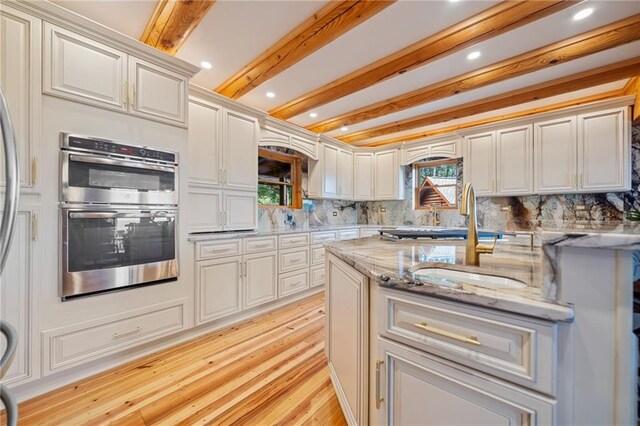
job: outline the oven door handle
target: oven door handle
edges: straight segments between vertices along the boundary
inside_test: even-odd
[[[175,217],[177,212],[159,211],[157,212],[128,213],[118,212],[70,212],[69,217],[73,219],[78,218],[96,219],[111,218],[152,218]]]
[[[100,164],[118,166],[136,168],[148,170],[154,170],[175,173],[175,168],[171,167],[141,163],[125,160],[117,160],[106,158],[74,154],[69,155],[70,161],[84,162],[82,163]]]

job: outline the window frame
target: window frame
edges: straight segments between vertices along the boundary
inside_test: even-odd
[[[455,205],[447,207],[443,206],[434,206],[430,204],[426,206],[421,206],[419,200],[420,190],[424,188],[423,182],[419,182],[419,169],[423,168],[441,166],[439,165],[451,164],[456,166],[456,172],[458,165],[458,158],[446,158],[448,159],[443,159],[428,161],[430,160],[412,163],[414,184],[414,210],[431,210],[434,208],[437,210],[458,210],[458,189],[457,172],[456,175],[456,180],[454,184],[450,185],[442,185],[442,187],[455,187]]]
[[[291,183],[261,180],[258,175],[258,187],[260,184],[290,186],[292,189],[292,201],[291,205],[265,205],[258,203],[258,207],[269,208],[279,208],[302,209],[302,158],[298,156],[283,153],[263,148],[259,148],[258,153],[258,159],[261,157],[281,162],[290,164],[291,168]]]

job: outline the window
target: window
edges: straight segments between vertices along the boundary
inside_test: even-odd
[[[258,204],[262,206],[282,206],[297,209],[302,208],[301,167],[302,160],[300,157],[260,148],[258,162]]]
[[[444,160],[416,163],[413,165],[415,188],[415,209],[429,209],[433,208],[442,209],[453,209],[457,208],[457,159]]]

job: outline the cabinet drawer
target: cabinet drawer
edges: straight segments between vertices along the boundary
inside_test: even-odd
[[[236,256],[242,254],[242,248],[241,239],[235,240],[227,240],[220,242],[205,242],[197,244],[196,253],[196,260],[202,260],[232,256]]]
[[[317,232],[311,233],[311,244],[316,244],[333,241],[337,240],[337,235],[336,231],[327,231],[325,232]]]
[[[516,383],[551,395],[555,393],[554,369],[557,364],[557,326],[553,323],[512,315],[500,314],[490,311],[424,297],[418,297],[384,289],[382,293],[379,316],[381,334],[389,338]]]
[[[304,233],[302,234],[288,234],[279,236],[279,248],[284,249],[309,245],[309,233]]]
[[[244,252],[245,254],[277,250],[277,238],[274,236],[271,237],[248,238],[244,240]]]
[[[340,230],[339,233],[339,240],[348,240],[355,239],[359,238],[359,230],[357,229],[349,229],[347,230]]]
[[[309,247],[292,250],[283,250],[279,251],[279,262],[278,260],[279,268],[279,272],[282,273],[297,270],[303,268],[307,268],[309,265]]]
[[[320,286],[325,284],[325,264],[317,266],[312,266],[310,269],[310,287]]]
[[[312,246],[311,249],[311,264],[314,265],[324,265],[325,257],[325,249],[323,245],[318,245],[316,246]]]
[[[309,288],[309,269],[302,270],[280,275],[279,278],[279,297],[282,297],[302,291]]]
[[[43,332],[44,340],[49,344],[49,349],[43,351],[45,358],[45,374],[98,358],[130,347],[136,344],[159,337],[184,328],[186,323],[185,298],[168,303],[149,307],[138,310],[58,329]]]

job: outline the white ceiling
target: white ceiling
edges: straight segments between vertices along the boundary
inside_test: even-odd
[[[239,99],[243,103],[266,111],[276,107],[497,4],[499,0],[487,1],[462,0],[455,2],[442,0],[424,1],[400,0]],[[315,109],[318,118],[310,118],[308,112],[291,118],[291,122],[304,126],[474,70],[622,19],[640,12],[640,1],[588,0],[552,15],[357,92]],[[213,64],[212,70],[202,70],[193,80],[196,84],[213,89],[237,72],[323,6],[327,1],[313,0],[279,1],[266,0],[218,0],[178,53],[177,57],[197,65],[203,60]],[[375,119],[349,126],[348,133],[476,100],[627,59],[640,55],[640,42],[635,42],[586,57]],[[141,35],[158,0],[52,0],[58,4],[136,39]],[[594,7],[594,14],[581,21],[573,21],[573,14],[586,7]],[[477,60],[469,61],[465,56],[474,49],[483,53]],[[611,84],[587,90],[590,94],[611,89]],[[582,92],[563,95],[562,99],[581,96]],[[346,132],[336,130],[328,134],[338,137]],[[264,95],[269,90],[277,96],[271,100]],[[532,107],[523,105],[513,108],[520,110]],[[415,129],[405,133],[414,134],[423,129]],[[473,121],[479,117],[472,117],[460,120]],[[554,98],[541,101],[546,105]],[[382,138],[396,137],[399,133]]]

